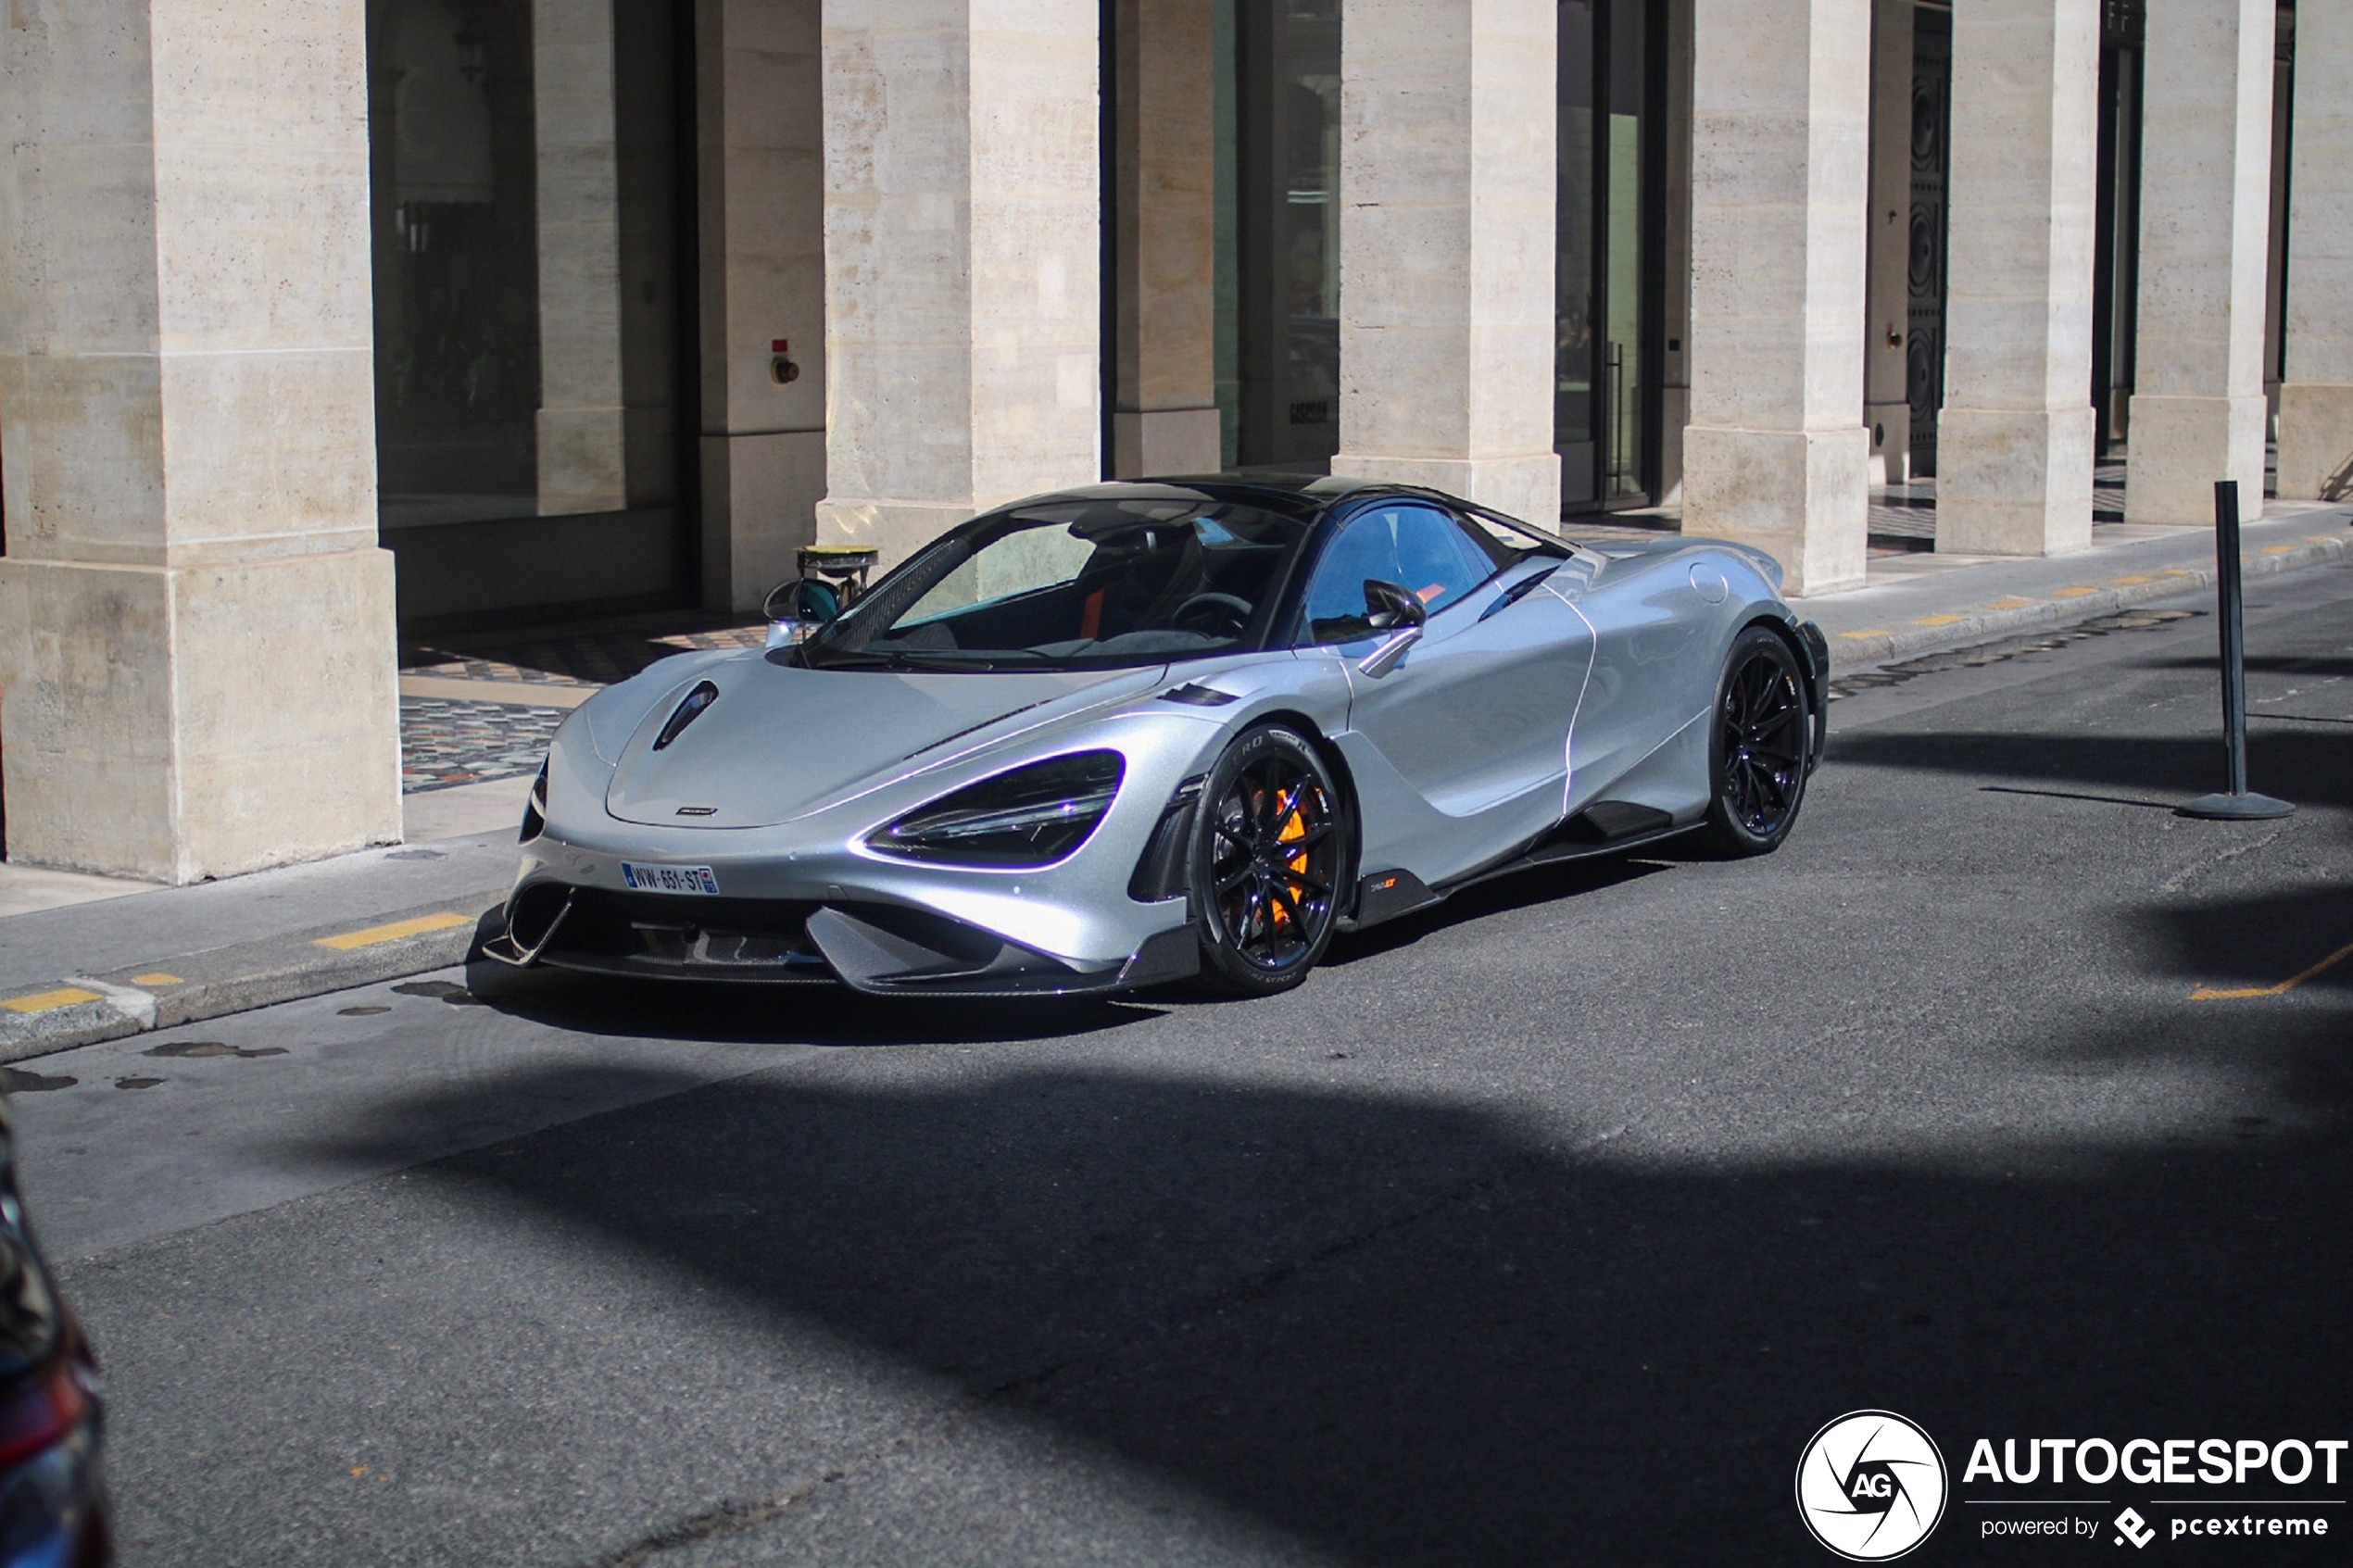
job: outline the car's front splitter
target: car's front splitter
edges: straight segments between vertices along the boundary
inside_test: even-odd
[[[1198,944],[1189,922],[1145,936],[1124,960],[1094,965],[1076,964],[937,910],[886,902],[721,899],[626,892],[538,879],[519,888],[507,906],[507,929],[484,946],[489,956],[520,968],[537,964],[580,972],[640,978],[769,984],[839,983],[865,994],[943,997],[1009,997],[1111,993],[1183,979],[1199,970]]]

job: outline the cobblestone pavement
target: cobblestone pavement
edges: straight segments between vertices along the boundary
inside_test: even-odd
[[[687,629],[604,629],[517,637],[475,636],[422,642],[402,649],[402,674],[547,686],[567,695],[629,677],[663,657],[695,649],[761,646],[765,625],[704,625]],[[535,705],[437,697],[402,697],[403,791],[412,793],[534,772],[569,704]]]
[[[601,685],[627,678],[659,659],[683,651],[724,647],[759,647],[765,639],[764,623],[686,630],[594,630],[573,633],[514,637],[480,636],[417,644],[402,650],[403,673],[509,682]]]
[[[563,708],[405,696],[401,700],[403,793],[414,793],[536,771],[552,734],[569,710]]]

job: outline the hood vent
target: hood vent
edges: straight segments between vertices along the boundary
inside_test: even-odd
[[[717,686],[708,680],[698,684],[687,695],[663,726],[653,743],[651,749],[658,752],[666,749],[691,722],[718,699],[720,694]]]

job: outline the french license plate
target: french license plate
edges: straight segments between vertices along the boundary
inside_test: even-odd
[[[672,894],[718,896],[720,889],[712,867],[703,866],[635,864],[623,861],[620,869],[627,885],[635,890]]]

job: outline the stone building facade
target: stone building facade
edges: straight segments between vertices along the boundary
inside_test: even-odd
[[[2237,0],[12,0],[0,40],[0,804],[12,859],[190,881],[396,837],[398,629],[550,621],[626,609],[753,607],[807,542],[873,543],[893,558],[957,521],[1017,495],[1112,476],[1300,466],[1431,483],[1535,519],[1666,506],[1687,530],[1757,543],[1811,596],[1859,583],[1872,490],[1934,473],[1939,549],[2044,555],[2089,544],[2095,458],[2129,448],[2128,516],[2198,524],[2216,477],[2259,495],[2274,436],[2280,495],[2342,494],[2353,471],[2353,6]]]

